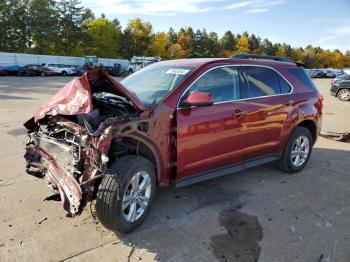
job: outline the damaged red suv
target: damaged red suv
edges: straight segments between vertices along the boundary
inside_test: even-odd
[[[164,61],[150,65],[119,82],[113,79],[101,69],[94,69],[73,80],[39,108],[34,117],[25,123],[29,138],[26,150],[27,172],[44,179],[60,196],[64,210],[73,215],[78,214],[86,202],[96,199],[97,217],[104,226],[116,232],[123,233],[129,232],[142,223],[150,209],[157,187],[183,186],[232,173],[269,162],[275,161],[282,170],[292,173],[302,170],[308,161],[321,126],[322,98],[303,68],[285,58],[250,55],[237,55],[227,59],[188,59]]]

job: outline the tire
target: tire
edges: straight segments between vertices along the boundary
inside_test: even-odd
[[[62,74],[63,76],[67,76],[68,75],[66,71],[63,71]]]
[[[156,187],[156,176],[153,164],[148,159],[138,156],[132,155],[128,155],[122,157],[113,163],[109,172],[105,175],[98,188],[96,202],[96,215],[99,221],[107,228],[117,233],[122,234],[128,233],[140,225],[145,219],[148,213],[154,198]],[[141,193],[137,193],[133,191],[132,180],[138,173],[140,178],[137,189],[144,182],[148,182],[144,191],[140,190]],[[135,200],[135,197],[142,194],[142,192],[148,193],[147,202],[141,213],[142,208],[138,201],[140,200]],[[145,174],[149,175],[150,180],[146,180],[143,176]],[[136,193],[134,195],[131,191]],[[123,209],[123,202],[125,206]],[[131,210],[137,210],[134,212]]]
[[[41,72],[41,76],[44,77],[47,75],[43,72]]]
[[[301,171],[306,165],[309,160],[314,142],[311,134],[309,130],[303,127],[298,126],[289,137],[287,144],[281,157],[278,162],[278,167],[282,170],[289,173],[295,173]],[[308,150],[302,153],[302,149],[298,149],[298,138],[302,146],[303,141],[307,140],[308,146]],[[299,162],[297,156],[299,154]]]
[[[350,99],[350,89],[344,88],[342,89],[340,89],[337,94],[337,98],[342,101],[349,101]]]

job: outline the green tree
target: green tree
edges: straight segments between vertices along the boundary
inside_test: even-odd
[[[58,24],[58,13],[55,8],[56,6],[55,1],[51,0],[32,0],[29,5],[30,18],[29,23],[31,30],[31,37],[33,46],[31,52],[39,54],[55,54],[55,45],[58,41],[57,37],[58,31],[57,22]]]
[[[31,44],[30,39],[30,27],[28,23],[29,18],[29,14],[28,9],[29,0],[1,0],[0,3],[0,51],[17,52],[25,52],[29,48]]]
[[[256,37],[255,34],[251,34],[253,35],[250,35],[248,39],[250,52],[253,53],[260,53],[261,49],[260,51],[261,38],[260,37]]]
[[[261,46],[261,52],[266,55],[274,55],[275,53],[275,49],[273,44],[266,38],[262,41]]]
[[[177,41],[177,36],[173,28],[171,26],[167,34],[168,36],[169,41],[168,44],[170,46],[176,43]]]
[[[150,54],[155,56],[159,56],[163,59],[169,58],[170,56],[168,48],[169,39],[168,35],[164,32],[159,32],[154,35],[150,48]]]
[[[220,40],[221,49],[224,53],[225,51],[228,57],[229,56],[233,54],[233,53],[236,49],[236,39],[234,35],[231,31],[227,31]],[[226,56],[225,54],[224,56]]]
[[[194,34],[193,41],[193,57],[202,57],[204,52],[203,47],[203,38],[201,30],[198,29]]]
[[[95,55],[99,57],[114,58],[120,57],[120,48],[121,28],[118,20],[111,21],[103,16],[97,19],[90,19],[87,23],[86,27],[85,32],[89,38],[89,44],[87,48],[87,54]]]
[[[127,47],[123,47],[128,50],[127,52],[128,54],[140,56],[141,55],[145,55],[149,52],[149,48],[151,44],[153,35],[152,30],[152,26],[149,22],[145,22],[139,18],[134,19],[129,21],[126,29],[125,30],[126,35],[127,33],[127,38],[124,38],[124,40],[123,44],[130,44],[129,48]]]
[[[292,51],[292,50],[291,46],[284,43],[282,44],[277,44],[276,46],[276,50],[275,54],[278,56],[285,57],[291,57]]]
[[[177,35],[177,45],[178,43],[181,47],[182,52],[181,53],[182,57],[193,57],[194,55],[194,51],[193,47],[194,41],[193,37],[194,35],[192,28],[181,28]]]
[[[208,57],[217,57],[219,55],[220,47],[218,40],[218,35],[214,32],[210,32],[208,36]]]
[[[82,28],[81,26],[83,21],[83,11],[84,7],[80,6],[80,0],[62,0],[59,2],[57,2],[58,18],[57,53],[65,55],[72,55],[76,54],[78,48],[84,38]]]

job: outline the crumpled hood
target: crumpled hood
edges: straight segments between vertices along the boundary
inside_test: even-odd
[[[93,90],[91,89],[100,81],[107,81],[108,83],[118,95],[122,96],[130,100],[134,108],[140,111],[144,111],[145,108],[142,102],[132,93],[120,83],[111,77],[101,68],[96,68],[87,72],[80,77],[75,78],[61,89],[52,97],[45,102],[36,112],[34,118],[35,122],[43,118],[47,115],[76,115],[90,112],[93,110],[92,97]]]

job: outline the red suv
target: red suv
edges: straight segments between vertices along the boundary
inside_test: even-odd
[[[86,202],[96,198],[97,216],[104,226],[116,232],[127,233],[142,223],[150,208],[157,188],[172,185],[179,187],[225,175],[269,162],[275,161],[282,170],[292,173],[302,170],[307,163],[321,126],[322,98],[304,69],[286,58],[249,55],[239,55],[228,59],[190,59],[163,61],[150,65],[119,82],[114,80],[101,69],[96,68],[73,80],[39,108],[34,117],[25,123],[29,137],[26,150],[27,172],[38,177],[44,178],[61,197],[63,208],[73,215],[79,213]]]

